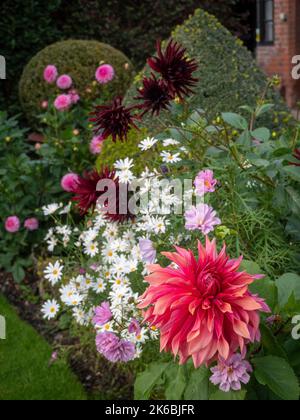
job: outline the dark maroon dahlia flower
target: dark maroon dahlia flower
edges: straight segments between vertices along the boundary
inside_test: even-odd
[[[95,127],[95,132],[102,135],[105,139],[112,135],[112,141],[116,142],[119,138],[120,141],[126,141],[129,130],[133,127],[137,128],[134,122],[137,118],[132,112],[136,108],[135,106],[129,107],[124,107],[123,100],[120,96],[114,99],[113,103],[109,105],[97,106],[92,114],[90,114],[94,117],[89,120],[94,123]]]
[[[152,57],[148,59],[148,63],[152,70],[161,74],[163,78],[168,84],[169,92],[173,97],[177,95],[180,99],[194,92],[192,89],[199,80],[192,75],[198,68],[198,63],[193,59],[188,59],[186,56],[186,49],[173,40],[171,40],[163,53],[161,41],[157,43],[157,57]]]
[[[105,200],[101,208],[106,218],[114,222],[122,223],[129,220],[133,220],[134,216],[128,209],[128,203],[130,196],[128,193],[128,186],[121,185],[118,178],[116,178],[116,172],[106,168],[105,168],[100,171],[95,170],[90,172],[85,172],[83,177],[79,177],[76,188],[74,192],[74,196],[72,200],[76,202],[79,209],[82,215],[85,215],[90,209],[94,210],[100,200],[102,195],[105,194]],[[114,187],[110,191],[107,186],[107,181],[112,181]],[[105,181],[105,187],[102,191],[100,181]]]
[[[174,97],[170,94],[167,83],[163,80],[156,78],[152,73],[150,78],[143,78],[143,87],[138,90],[139,96],[135,99],[143,101],[143,104],[140,106],[143,111],[141,117],[148,112],[150,112],[154,115],[158,115],[163,109],[167,109],[171,101]]]
[[[296,148],[293,154],[293,157],[298,160],[299,160],[299,163],[293,162],[294,163],[290,163],[295,166],[299,166],[300,168],[300,148],[297,149]]]

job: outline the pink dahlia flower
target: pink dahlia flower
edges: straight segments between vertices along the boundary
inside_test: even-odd
[[[224,360],[219,361],[218,365],[210,370],[213,374],[210,380],[214,385],[219,385],[220,390],[224,392],[229,392],[230,390],[237,391],[241,390],[241,384],[248,384],[250,380],[250,376],[249,373],[252,373],[253,369],[248,361],[244,360],[240,354],[236,354],[232,356],[226,361]]]
[[[39,226],[39,221],[35,218],[30,218],[26,220],[25,219],[24,226],[27,230],[32,231],[38,230]]]
[[[146,278],[150,285],[142,297],[139,305],[140,309],[148,308],[144,315],[144,321],[159,329],[161,334],[161,351],[171,351],[175,356],[180,355],[180,364],[184,364],[191,356],[196,368],[204,364],[208,365],[216,360],[226,360],[239,350],[245,355],[247,344],[260,340],[260,333],[259,328],[260,320],[259,311],[268,312],[270,311],[264,300],[251,293],[248,288],[255,280],[264,276],[238,272],[242,258],[230,260],[226,253],[226,245],[218,255],[215,240],[211,242],[207,237],[205,248],[199,241],[198,248],[199,255],[197,260],[192,251],[176,247],[176,253],[163,253],[165,257],[177,264],[178,268],[169,267],[165,268],[158,265],[154,265],[150,267],[152,274]]]
[[[64,191],[69,192],[75,192],[78,184],[79,179],[79,175],[78,175],[74,173],[69,173],[64,176],[61,181],[61,186]]]
[[[72,89],[69,93],[72,103],[73,104],[75,105],[76,104],[80,101],[80,96],[77,91],[77,90]]]
[[[211,192],[211,193],[215,192],[215,188],[218,182],[215,178],[214,180],[214,175],[213,171],[209,170],[204,170],[199,173],[196,178],[194,184],[196,188],[196,194],[200,196],[204,196],[206,193]]]
[[[93,155],[97,155],[101,153],[105,139],[101,135],[99,136],[95,136],[92,140],[90,144],[90,151]]]
[[[11,216],[7,218],[5,222],[5,228],[7,232],[12,233],[16,233],[20,230],[20,226],[21,226],[19,218],[16,216]]]
[[[216,226],[221,224],[221,220],[216,216],[214,209],[206,204],[200,204],[196,207],[193,206],[190,210],[185,213],[186,224],[185,226],[187,230],[199,230],[205,235],[206,235],[213,231]]]
[[[101,65],[96,71],[96,72],[95,76],[97,81],[101,84],[106,84],[113,80],[115,76],[115,72],[114,68],[111,65],[107,64],[103,64],[105,65]]]
[[[105,302],[100,306],[95,309],[95,315],[93,319],[93,323],[96,325],[98,325],[102,326],[109,322],[112,318],[112,313],[110,309],[110,306],[108,302]]]
[[[121,340],[113,333],[108,332],[104,332],[97,335],[96,340],[96,344],[98,352],[104,356],[105,358],[113,363],[124,362],[128,362],[134,359],[135,353],[135,348],[134,344],[130,342],[125,340]]]
[[[58,72],[57,68],[53,65],[49,65],[45,68],[44,73],[44,79],[47,83],[52,84],[56,81],[58,76]]]
[[[62,90],[65,90],[70,89],[73,83],[72,78],[68,75],[63,75],[58,78],[56,84],[57,82],[57,87]]]
[[[60,95],[55,99],[54,105],[55,107],[58,111],[66,111],[70,108],[72,104],[72,100],[70,95],[64,94]]]

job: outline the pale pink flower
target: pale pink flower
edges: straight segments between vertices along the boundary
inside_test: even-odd
[[[101,153],[103,146],[103,144],[105,140],[102,135],[98,136],[95,136],[92,140],[90,144],[90,151],[93,155],[97,155]]]
[[[211,193],[215,192],[215,186],[216,186],[218,182],[215,178],[214,180],[214,175],[213,171],[209,170],[204,170],[199,173],[196,178],[194,184],[196,188],[196,191],[197,195],[202,196],[206,193],[211,192]]]
[[[128,328],[129,333],[131,334],[135,334],[137,337],[141,332],[141,328],[140,324],[136,319],[132,319],[130,324]]]
[[[57,87],[60,89],[65,90],[70,89],[73,83],[72,78],[68,75],[65,74],[65,75],[60,76],[57,80]]]
[[[39,226],[39,221],[35,218],[30,218],[26,220],[25,219],[24,226],[27,230],[32,231],[38,230]]]
[[[103,64],[105,65],[102,65],[97,69],[96,74],[95,76],[97,81],[101,84],[106,84],[113,80],[115,76],[115,72],[114,68],[111,65],[107,64]]]
[[[186,224],[185,226],[187,230],[199,230],[205,235],[206,235],[213,231],[215,226],[220,225],[221,221],[216,215],[214,209],[206,204],[199,204],[197,207],[193,206],[190,210],[185,213]]]
[[[56,81],[58,76],[58,72],[57,68],[53,65],[49,65],[45,68],[44,73],[44,79],[47,83],[52,84]]]
[[[149,264],[154,264],[154,263],[156,259],[156,254],[157,254],[152,241],[148,239],[141,239],[139,242],[139,246],[141,254],[141,257],[144,263]]]
[[[134,359],[135,353],[135,347],[133,343],[126,340],[121,340],[113,333],[108,332],[104,332],[97,335],[96,340],[96,344],[98,352],[104,356],[105,358],[113,363],[124,362],[128,362]]]
[[[226,361],[222,359],[219,361],[217,366],[212,368],[211,371],[213,374],[210,380],[214,385],[219,385],[220,390],[224,392],[229,392],[230,390],[237,391],[241,390],[241,384],[248,384],[250,380],[250,376],[249,373],[252,373],[253,369],[248,361],[244,360],[240,354],[235,354]]]
[[[72,101],[70,95],[64,94],[60,95],[55,99],[54,105],[55,107],[58,111],[64,111],[68,110],[71,106],[72,105]]]
[[[15,233],[19,231],[21,226],[19,218],[16,216],[11,216],[7,218],[5,222],[5,228],[7,232],[11,233]]]
[[[71,90],[69,93],[69,94],[71,98],[72,104],[74,104],[74,105],[78,103],[80,100],[80,96],[76,90]]]
[[[100,326],[104,325],[112,319],[112,313],[110,309],[110,306],[108,302],[105,302],[95,309],[95,315],[93,319],[93,323],[96,325],[100,325]]]
[[[48,107],[48,101],[42,101],[41,106],[42,109],[47,109]]]
[[[68,173],[62,178],[61,182],[61,186],[64,191],[69,192],[75,192],[79,180],[79,176],[77,174],[73,173]]]

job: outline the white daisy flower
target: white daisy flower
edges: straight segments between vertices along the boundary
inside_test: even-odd
[[[180,144],[180,142],[174,139],[170,138],[169,139],[165,139],[163,142],[163,146],[165,147],[172,146],[176,146]]]
[[[120,183],[125,184],[131,183],[135,178],[133,172],[129,170],[123,170],[125,171],[120,171],[116,172],[116,175],[119,180]]]
[[[59,263],[61,262],[57,261],[56,261],[54,265],[51,263],[49,263],[49,264],[44,271],[44,275],[46,279],[50,282],[52,286],[54,286],[62,279],[64,266]]]
[[[139,145],[139,147],[142,151],[146,151],[150,149],[156,145],[158,141],[157,139],[148,137],[149,138],[144,139]]]
[[[57,203],[53,203],[46,206],[42,207],[43,214],[46,216],[52,215],[53,214],[57,212],[57,210],[58,210],[63,207],[63,205],[62,203],[58,204]]]
[[[44,319],[48,319],[49,320],[54,319],[57,315],[59,311],[60,307],[58,303],[54,300],[49,300],[43,304],[42,308],[41,312],[42,311]]]
[[[93,291],[94,291],[98,294],[99,294],[103,293],[106,289],[106,285],[104,281],[102,279],[98,279],[93,285],[92,287]]]
[[[57,245],[58,244],[58,240],[54,237],[47,239],[47,245],[48,245],[47,247],[48,251],[52,253]]]
[[[122,160],[118,160],[114,165],[115,169],[119,171],[128,171],[134,166],[134,162],[133,159],[125,158],[127,159]]]
[[[88,256],[93,258],[94,257],[99,253],[99,249],[97,243],[93,242],[90,243],[86,244],[85,244],[83,253]]]
[[[82,302],[84,298],[83,297],[83,296],[76,292],[70,297],[65,299],[65,303],[66,305],[71,307],[74,306],[74,307],[79,306]]]
[[[179,153],[172,154],[171,152],[167,152],[165,151],[161,153],[161,157],[162,157],[164,163],[171,164],[180,162],[182,160]]]

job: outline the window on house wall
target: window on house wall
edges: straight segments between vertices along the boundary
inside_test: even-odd
[[[257,41],[262,44],[273,44],[275,39],[274,32],[274,0],[258,0],[258,9],[257,7],[258,14],[258,18]]]

